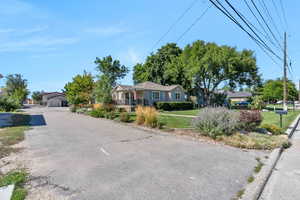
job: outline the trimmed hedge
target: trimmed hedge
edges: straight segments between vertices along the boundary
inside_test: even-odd
[[[185,101],[187,102],[155,102],[154,106],[159,110],[171,111],[176,110],[188,110],[193,109],[193,103],[191,102]]]

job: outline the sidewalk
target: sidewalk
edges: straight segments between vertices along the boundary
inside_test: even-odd
[[[275,169],[272,174],[260,199],[261,200],[296,200],[300,199],[300,125],[298,125],[297,129],[292,139],[292,143],[293,143],[292,147],[286,150],[283,153]]]

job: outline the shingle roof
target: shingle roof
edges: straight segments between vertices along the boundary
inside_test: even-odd
[[[165,86],[155,83],[149,81],[145,81],[147,82],[140,83],[136,85],[132,86],[126,85],[120,85],[118,86],[125,90],[133,89],[142,90],[151,90],[166,91],[170,91],[174,89],[180,85],[175,85]]]
[[[246,97],[252,97],[252,94],[249,92],[227,92],[227,97],[230,98],[240,98],[243,97],[241,98]]]

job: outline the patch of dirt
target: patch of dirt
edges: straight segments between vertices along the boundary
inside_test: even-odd
[[[28,191],[28,196],[27,194],[26,200],[68,200],[75,196],[78,192],[63,186],[57,185],[51,182],[47,176],[43,177],[35,177],[29,175],[29,177],[25,187]],[[31,168],[32,166],[31,161],[31,157],[29,153],[26,149],[26,144],[24,141],[20,143],[11,147],[13,151],[10,150],[9,155],[0,159],[0,174],[6,174],[11,171],[18,169],[25,169],[30,175],[32,170]]]

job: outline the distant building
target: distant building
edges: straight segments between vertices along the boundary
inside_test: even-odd
[[[56,92],[51,92],[49,93],[43,93],[42,100],[42,105],[49,107],[64,107],[68,106],[68,103],[66,97],[64,93]]]
[[[253,96],[252,93],[248,92],[231,92],[230,91],[226,92],[227,94],[227,98],[230,99],[231,102],[244,102],[249,101],[249,97],[250,98]]]

